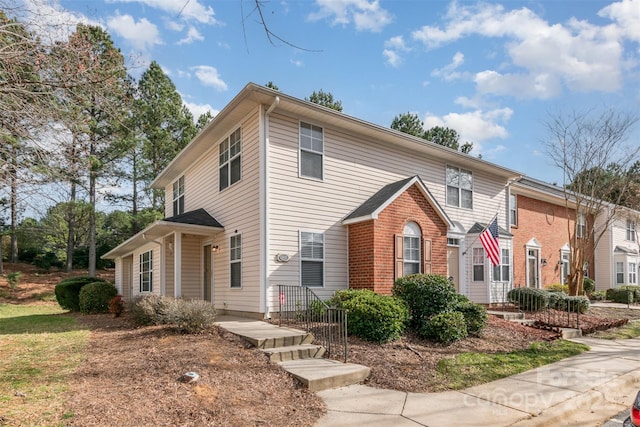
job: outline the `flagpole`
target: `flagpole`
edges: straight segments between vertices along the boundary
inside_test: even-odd
[[[491,224],[497,217],[499,213],[499,211],[498,211],[485,226],[481,232],[477,234],[477,235],[472,242],[467,245],[467,248],[469,248],[478,240],[480,236]],[[468,251],[468,249],[464,249],[466,250],[462,253],[463,257]]]

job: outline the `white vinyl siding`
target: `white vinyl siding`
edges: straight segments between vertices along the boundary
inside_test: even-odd
[[[445,207],[446,193],[444,162],[427,155],[417,155],[415,150],[410,150],[365,138],[359,138],[323,123],[324,143],[324,181],[298,179],[299,118],[273,113],[270,117],[269,192],[269,259],[275,259],[276,254],[287,254],[292,258],[286,263],[269,263],[269,283],[272,290],[279,284],[299,285],[299,229],[310,229],[323,232],[325,239],[325,287],[316,291],[324,298],[329,298],[336,290],[348,288],[348,232],[341,222],[344,217],[387,184],[418,174],[441,206]],[[450,218],[461,223],[467,231],[479,218],[491,218],[496,213],[496,199],[506,200],[505,178],[496,177],[481,170],[473,170],[473,209],[447,209]],[[487,302],[489,292],[486,285],[477,296],[470,294],[474,301]],[[270,303],[277,308],[277,291],[270,290]],[[470,256],[466,256],[467,266],[460,266],[466,270],[471,268]],[[465,274],[467,283],[472,278],[469,271]],[[500,225],[504,227],[505,208]]]
[[[211,241],[220,248],[213,256],[214,303],[216,308],[242,312],[260,312],[265,310],[260,305],[260,256],[259,187],[260,183],[259,168],[259,129],[258,110],[254,110],[240,121],[229,125],[228,133],[235,132],[238,128],[242,129],[241,175],[242,179],[224,191],[219,192],[219,139],[209,141],[211,148],[184,172],[185,181],[188,185],[189,197],[185,199],[185,212],[203,208],[224,226],[225,231],[197,237],[200,246],[204,241]],[[242,289],[234,289],[230,288],[229,248],[230,236],[242,233],[243,264],[242,269]],[[187,272],[182,265],[183,288],[190,274],[197,275],[198,290],[201,288],[201,268]],[[194,257],[199,261],[202,255],[200,247]],[[172,185],[165,187],[166,194],[171,194]],[[167,274],[167,289],[173,275]],[[171,211],[171,202],[169,197],[167,211]],[[185,242],[183,235],[183,247]]]

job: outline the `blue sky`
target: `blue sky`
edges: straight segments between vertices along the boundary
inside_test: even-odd
[[[550,182],[561,182],[562,178],[545,153],[542,141],[546,138],[543,122],[551,114],[591,109],[598,111],[613,107],[626,111],[640,111],[640,0],[600,1],[557,0],[484,2],[424,0],[366,0],[264,1],[262,11],[271,31],[300,50],[275,39],[273,45],[269,43],[252,0],[28,0],[37,3],[39,14],[49,22],[83,22],[104,26],[128,59],[132,74],[138,78],[152,59],[158,62],[173,81],[187,105],[196,116],[205,111],[219,112],[249,81],[263,85],[272,80],[283,92],[303,99],[319,88],[330,92],[343,103],[344,113],[387,127],[397,113],[416,112],[427,126],[449,126],[460,133],[463,141],[474,141],[474,154],[481,153],[484,159]],[[636,125],[630,143],[640,144],[640,126]]]

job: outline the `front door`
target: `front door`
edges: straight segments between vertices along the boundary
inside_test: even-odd
[[[539,272],[538,268],[539,262],[538,249],[527,249],[527,286],[531,288],[539,288]]]
[[[212,302],[212,279],[211,269],[212,261],[212,246],[210,244],[203,246],[203,299],[206,301]]]

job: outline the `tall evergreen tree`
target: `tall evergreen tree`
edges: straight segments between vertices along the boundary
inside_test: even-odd
[[[163,191],[159,190],[150,191],[149,185],[187,143],[195,136],[196,130],[192,116],[183,104],[180,96],[171,80],[162,70],[157,62],[153,61],[141,77],[138,84],[139,95],[135,107],[137,122],[142,139],[143,155],[146,162],[141,176],[151,196],[152,209],[161,209],[163,205]]]
[[[312,102],[325,107],[333,109],[340,112],[343,110],[342,103],[340,100],[334,100],[334,96],[329,92],[324,92],[321,88],[318,92],[314,91],[309,98],[305,98],[305,100]]]

